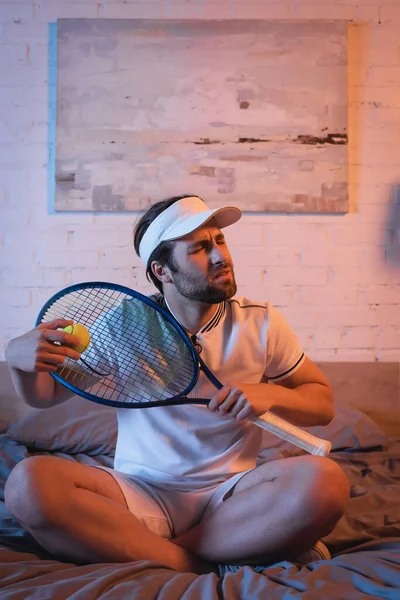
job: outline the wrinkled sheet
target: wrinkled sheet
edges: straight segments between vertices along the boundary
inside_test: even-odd
[[[334,557],[329,561],[318,561],[300,569],[291,562],[282,562],[269,567],[260,574],[246,566],[236,573],[229,573],[220,579],[214,574],[199,576],[187,573],[178,573],[151,561],[139,561],[131,563],[101,564],[78,566],[57,561],[46,554],[6,511],[4,503],[0,503],[0,600],[45,599],[60,600],[65,598],[76,600],[108,599],[173,600],[180,598],[187,600],[224,600],[242,598],[248,600],[301,598],[306,600],[330,598],[347,600],[373,598],[400,600],[400,443],[393,443],[386,449],[378,448],[374,451],[333,453],[331,457],[344,469],[351,483],[351,497],[346,513],[331,534],[324,539]],[[26,448],[0,436],[0,500],[6,478],[14,464],[30,454]],[[57,455],[88,464],[113,464],[109,456]],[[281,452],[270,450],[267,460],[282,458]]]

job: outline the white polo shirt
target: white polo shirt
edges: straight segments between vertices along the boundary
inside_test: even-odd
[[[190,405],[158,407],[143,409],[117,409],[118,421],[118,436],[114,466],[116,470],[139,477],[147,482],[180,490],[193,490],[220,483],[234,475],[254,467],[260,448],[262,430],[250,422],[237,421],[228,416],[221,416],[208,410],[206,406]],[[304,354],[297,338],[282,315],[268,303],[255,302],[243,297],[235,297],[217,306],[215,314],[197,334],[195,342],[201,346],[201,357],[220,382],[225,383],[232,381],[248,383],[258,383],[265,380],[278,381],[294,373],[304,361]],[[217,391],[204,374],[200,372],[200,377],[190,396],[211,398]],[[161,295],[156,295],[151,298],[165,307],[165,301]]]

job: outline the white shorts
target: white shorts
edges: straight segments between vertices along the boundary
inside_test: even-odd
[[[194,491],[182,491],[161,489],[145,482],[136,476],[128,475],[110,468],[96,465],[96,467],[109,472],[118,484],[124,496],[129,511],[137,517],[140,522],[157,535],[167,539],[178,537],[192,528],[199,523],[201,519],[211,515],[226,499],[237,483],[248,471],[234,475],[223,483]]]

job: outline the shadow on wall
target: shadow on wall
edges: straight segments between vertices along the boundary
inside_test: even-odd
[[[392,197],[389,205],[388,224],[388,228],[391,232],[392,244],[386,248],[386,260],[388,265],[392,267],[400,266],[400,183],[392,188]]]

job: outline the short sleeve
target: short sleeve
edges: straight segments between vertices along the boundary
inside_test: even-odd
[[[301,365],[305,359],[305,355],[296,335],[291,328],[287,321],[279,311],[269,304],[268,307],[269,323],[267,333],[267,351],[266,366],[264,374],[267,379],[272,382],[278,382],[293,374]]]

